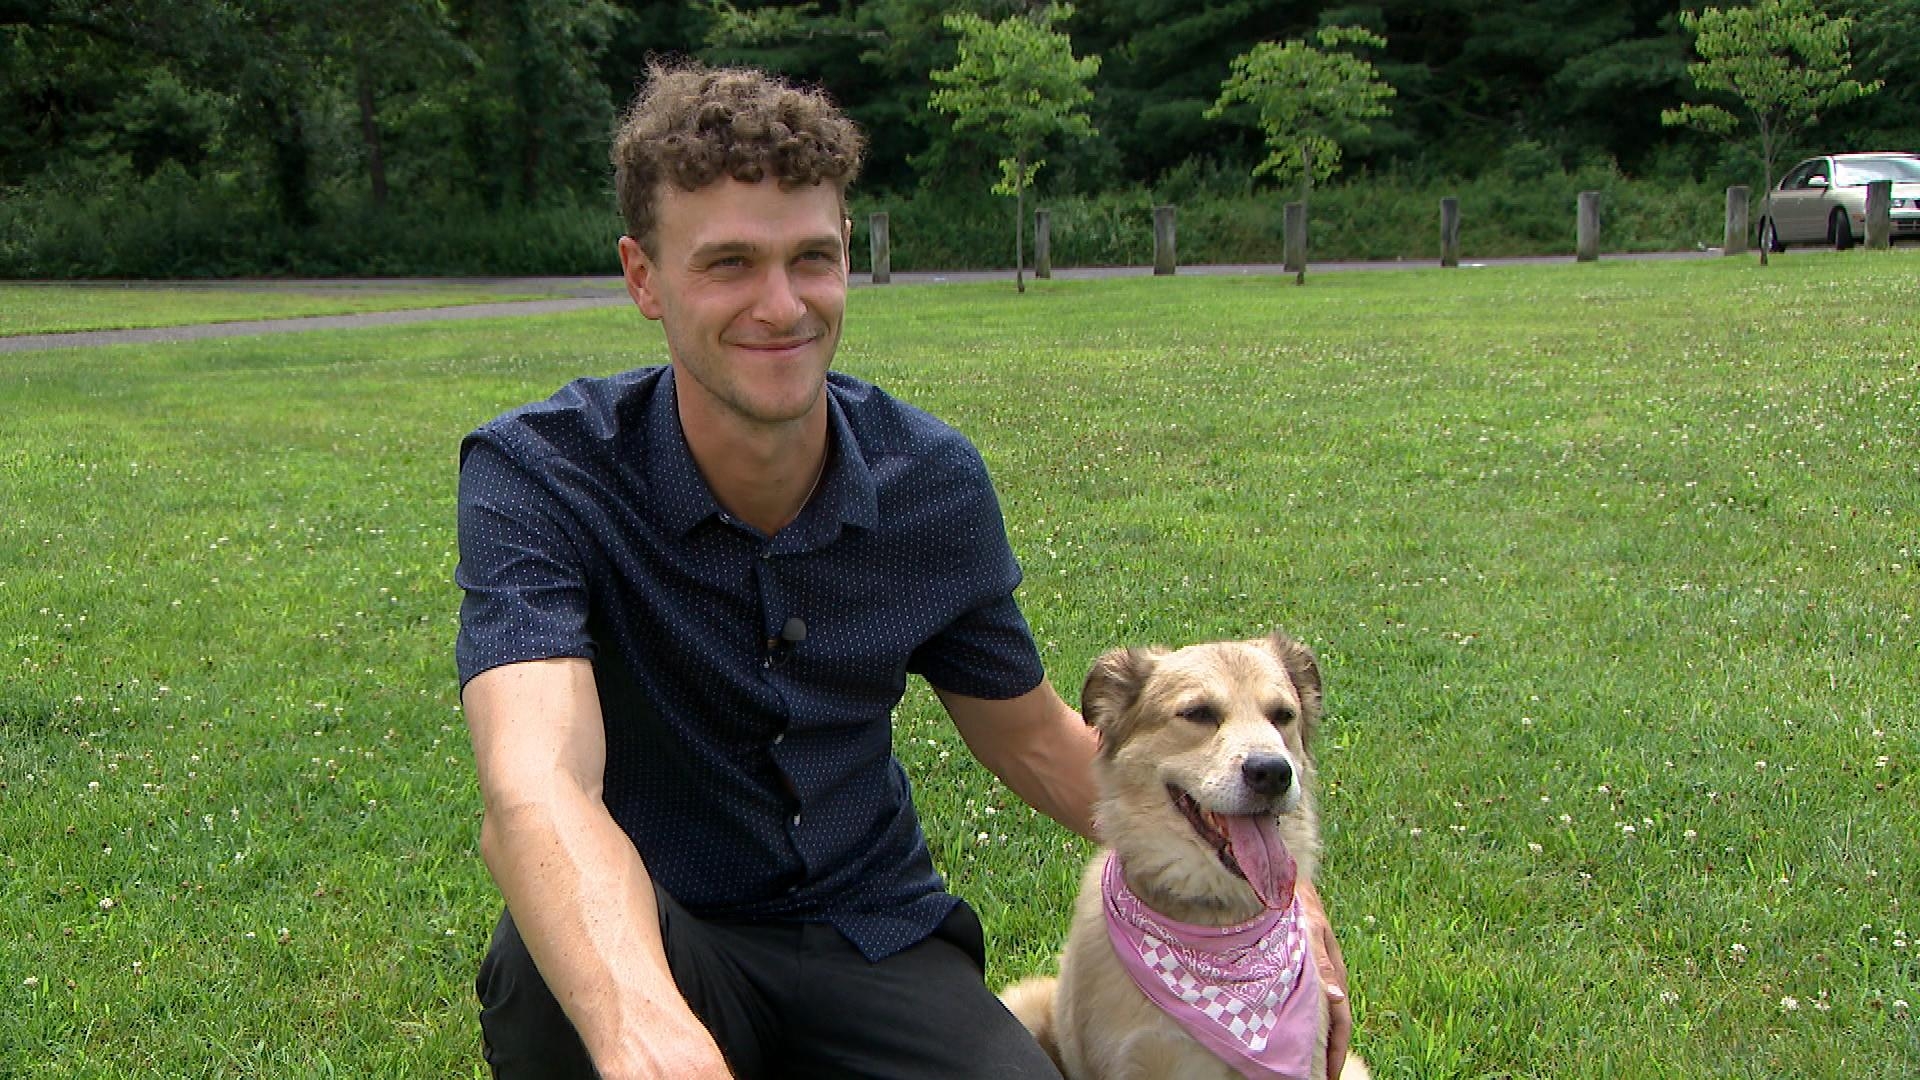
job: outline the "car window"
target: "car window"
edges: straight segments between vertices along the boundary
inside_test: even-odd
[[[1816,178],[1825,179],[1829,177],[1829,168],[1826,160],[1820,160],[1813,163],[1810,171],[1806,179],[1810,181]]]
[[[1793,190],[1805,187],[1806,180],[1817,162],[1803,162],[1788,173],[1780,183],[1781,190]]]
[[[1864,185],[1875,180],[1889,180],[1899,182],[1920,181],[1920,158],[1893,158],[1866,159],[1837,163],[1837,184],[1849,186]]]

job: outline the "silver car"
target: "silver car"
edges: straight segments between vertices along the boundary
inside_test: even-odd
[[[1867,183],[1882,179],[1892,181],[1891,238],[1920,238],[1920,153],[1852,153],[1817,157],[1802,162],[1786,173],[1772,192],[1770,209],[1762,207],[1759,238],[1769,251],[1779,252],[1792,243],[1827,243],[1840,250],[1850,247],[1865,234]]]

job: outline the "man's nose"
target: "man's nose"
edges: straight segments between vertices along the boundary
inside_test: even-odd
[[[769,270],[763,282],[763,287],[754,310],[755,317],[766,325],[781,329],[790,328],[804,316],[807,307],[799,296],[791,276],[785,267],[776,267]]]

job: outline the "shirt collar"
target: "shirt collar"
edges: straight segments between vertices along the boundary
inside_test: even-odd
[[[875,480],[837,394],[834,378],[830,373],[825,389],[828,413],[828,457],[817,490],[801,514],[774,539],[776,552],[785,553],[816,549],[834,541],[843,525],[872,530],[877,522],[877,494]],[[645,410],[645,469],[656,513],[676,535],[684,536],[710,517],[726,517],[693,459],[678,417],[674,369],[665,367]]]

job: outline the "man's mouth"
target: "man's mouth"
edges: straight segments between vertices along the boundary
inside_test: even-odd
[[[1272,812],[1234,815],[1205,810],[1185,791],[1169,784],[1167,790],[1175,807],[1181,812],[1202,842],[1213,849],[1224,867],[1248,882],[1264,906],[1277,910],[1286,908],[1292,902],[1297,870],[1294,860],[1280,836]]]
[[[794,351],[811,345],[818,339],[811,337],[766,341],[746,341],[734,342],[735,347],[759,352],[779,352]]]

